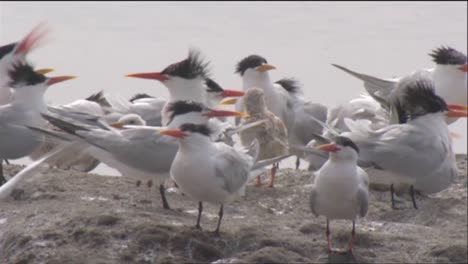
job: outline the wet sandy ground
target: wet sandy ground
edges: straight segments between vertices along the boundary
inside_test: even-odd
[[[211,232],[216,228],[218,207],[210,204],[205,204],[201,223],[203,230],[196,230],[197,203],[182,195],[169,183],[168,200],[173,210],[163,210],[157,186],[150,188],[143,184],[137,188],[132,178],[110,177],[51,169],[21,184],[9,198],[0,202],[0,263],[238,263],[467,263],[467,164],[466,155],[458,155],[460,173],[455,184],[445,191],[427,197],[417,196],[418,210],[413,209],[410,198],[405,196],[399,210],[391,210],[390,193],[371,191],[371,203],[368,215],[357,221],[354,255],[326,252],[325,221],[323,217],[315,218],[311,213],[307,202],[311,183],[310,172],[283,169],[278,176],[275,188],[253,187],[254,181],[250,182],[245,196],[226,206],[220,238]],[[352,226],[350,221],[331,221],[332,246],[341,250],[346,247]],[[10,164],[7,168],[7,175],[18,172],[22,167]]]

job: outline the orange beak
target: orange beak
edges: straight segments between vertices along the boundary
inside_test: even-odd
[[[240,97],[245,95],[245,92],[241,91],[231,90],[224,90],[221,95],[223,98],[226,97]]]
[[[108,124],[111,126],[115,128],[122,129],[124,125],[123,124],[119,122],[115,122],[115,123]]]
[[[148,79],[157,80],[163,82],[170,79],[165,75],[159,72],[153,72],[151,73],[141,73],[129,74],[125,76],[128,77],[132,77],[137,78]]]
[[[58,77],[53,77],[49,78],[48,82],[47,80],[47,85],[49,86],[57,83],[72,79],[76,78],[76,76],[56,76]]]
[[[272,65],[268,64],[263,64],[261,65],[256,68],[257,71],[264,72],[271,70],[276,69],[276,67]]]
[[[335,144],[331,143],[332,144],[326,144],[316,147],[319,149],[323,151],[330,152],[335,152],[339,150],[339,149]]]
[[[249,116],[248,114],[235,111],[223,110],[211,110],[211,111],[204,114],[203,115],[210,117],[225,117],[234,116],[244,118],[250,117]]]
[[[468,64],[465,64],[459,67],[457,68],[463,72],[468,72]]]
[[[467,118],[468,116],[468,112],[464,111],[450,110],[446,113],[446,115],[447,117],[452,118],[464,118],[462,117]]]
[[[466,111],[468,110],[468,106],[461,105],[457,104],[448,104],[449,111],[450,110],[457,110]]]
[[[178,129],[169,129],[167,130],[161,130],[160,129],[159,134],[171,136],[177,138],[183,138],[188,135],[186,134],[182,131]]]
[[[39,74],[43,74],[43,75],[51,72],[55,70],[51,68],[43,68],[41,69],[35,70],[35,72]]]

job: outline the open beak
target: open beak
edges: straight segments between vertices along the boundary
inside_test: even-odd
[[[43,68],[41,69],[35,70],[35,72],[39,74],[43,74],[43,75],[54,71],[54,69],[50,68]]]
[[[457,68],[463,72],[468,72],[468,64],[465,64],[459,67]]]
[[[151,73],[139,73],[129,74],[125,76],[128,77],[132,77],[137,78],[148,79],[157,80],[162,82],[170,79],[165,75],[159,72],[153,72]]]
[[[76,78],[76,76],[56,76],[58,77],[53,77],[49,78],[48,82],[47,80],[47,85],[49,86],[57,83],[72,79]]]
[[[178,129],[168,129],[166,130],[161,130],[160,129],[159,134],[171,136],[177,138],[182,138],[186,136],[186,134],[182,131]]]
[[[276,69],[276,67],[272,65],[268,64],[263,64],[261,65],[256,68],[257,71],[264,72],[271,70]]]
[[[42,23],[37,26],[19,43],[17,48],[14,53],[17,54],[22,54],[24,55],[31,51],[35,46],[37,46],[40,40],[43,39],[48,32],[48,30],[43,23]]]
[[[122,129],[124,125],[122,123],[118,122],[114,122],[114,123],[109,124],[110,126],[115,128]]]
[[[246,118],[250,116],[246,113],[243,113],[235,111],[223,110],[212,110],[204,114],[205,116],[212,117],[225,117],[234,116],[244,118]]]
[[[226,97],[240,97],[245,95],[245,92],[244,91],[228,90],[224,90],[221,95],[223,98]]]
[[[318,146],[317,148],[320,150],[328,152],[335,152],[339,150],[339,148],[335,145],[337,144],[332,143],[330,144],[326,144]]]
[[[238,99],[236,98],[225,98],[218,104],[221,105],[231,105],[236,103]]]

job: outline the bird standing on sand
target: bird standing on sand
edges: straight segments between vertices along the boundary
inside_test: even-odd
[[[379,129],[372,128],[370,123],[365,120],[356,120],[344,119],[349,131],[340,134],[350,138],[361,149],[360,161],[380,170],[387,171],[399,176],[407,181],[414,208],[417,209],[414,193],[418,191],[425,194],[437,193],[447,188],[451,185],[458,174],[456,161],[452,148],[452,139],[445,120],[446,117],[467,117],[467,113],[452,109],[441,97],[435,94],[434,83],[430,78],[414,78],[414,76],[408,76],[399,81],[398,87],[399,93],[392,94],[389,100],[391,108],[392,124]],[[391,186],[399,184],[401,179],[387,179]],[[392,197],[392,207],[394,207],[393,192],[391,187]],[[370,180],[374,182],[372,174]]]
[[[232,147],[220,142],[213,142],[210,137],[211,130],[206,125],[186,124],[182,124],[179,129],[165,130],[160,131],[161,134],[171,136],[179,139],[179,148],[175,157],[170,170],[171,176],[178,185],[181,191],[199,202],[196,228],[200,228],[200,220],[203,207],[202,202],[207,202],[216,204],[220,204],[219,219],[215,233],[219,235],[220,226],[223,215],[223,205],[232,199],[241,194],[248,179],[250,170],[254,162],[254,158],[245,153],[238,151]]]
[[[310,207],[313,214],[317,217],[321,215],[326,217],[327,252],[331,252],[329,221],[335,219],[347,219],[352,220],[353,224],[352,235],[348,245],[348,251],[352,252],[353,245],[355,237],[355,220],[357,216],[363,217],[367,214],[369,201],[368,184],[368,177],[366,172],[357,166],[359,149],[349,138],[338,136],[333,143],[319,146],[319,150],[330,152],[329,160],[315,173],[314,184],[310,196]]]
[[[262,160],[272,158],[276,156],[284,155],[288,153],[288,134],[285,126],[281,119],[276,116],[265,107],[264,94],[262,90],[254,87],[247,90],[246,94],[243,98],[244,105],[247,113],[249,116],[241,121],[241,126],[262,120],[266,121],[261,125],[244,130],[239,133],[240,139],[243,146],[247,147],[256,139],[258,140],[260,149],[258,159]],[[271,179],[268,187],[273,187],[276,171],[278,167],[278,163],[272,165],[271,174]],[[258,174],[256,187],[261,185],[261,178]]]

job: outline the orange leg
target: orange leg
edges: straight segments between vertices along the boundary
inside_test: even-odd
[[[261,178],[260,176],[262,175],[258,175],[257,178],[256,182],[255,187],[260,187],[262,185]]]
[[[274,164],[273,165],[271,171],[271,177],[270,182],[268,186],[269,187],[271,188],[274,187],[274,183],[276,171],[279,165],[280,164],[276,163]]]

